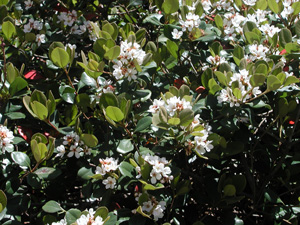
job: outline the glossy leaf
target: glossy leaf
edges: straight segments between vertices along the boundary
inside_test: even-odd
[[[116,122],[119,122],[123,120],[124,119],[124,115],[122,111],[117,107],[113,106],[108,106],[106,109],[106,115],[111,119]]]
[[[63,208],[55,201],[51,200],[47,202],[42,208],[45,212],[50,213],[54,213],[63,211]]]
[[[23,168],[30,168],[30,158],[27,156],[28,155],[22,152],[13,152],[12,151],[11,156],[14,162],[21,166]]]
[[[69,55],[65,50],[59,47],[57,47],[51,52],[50,57],[53,63],[57,66],[61,68],[65,68],[68,64],[70,60]]]
[[[134,148],[134,147],[130,139],[124,139],[122,140],[121,140],[117,148],[117,151],[122,154],[127,154],[127,153],[132,151]]]

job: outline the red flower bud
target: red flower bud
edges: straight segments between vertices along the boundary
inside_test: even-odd
[[[196,88],[196,92],[199,94],[200,94],[205,91],[205,88],[202,86],[200,86]]]
[[[295,121],[291,120],[288,122],[290,125],[294,125],[295,123]]]
[[[284,49],[278,54],[281,55],[283,55],[288,52]]]

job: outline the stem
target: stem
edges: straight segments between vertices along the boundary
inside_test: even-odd
[[[69,72],[65,67],[64,70],[68,79],[70,84],[75,91],[76,96],[77,94],[77,92],[73,84],[72,83],[72,82],[69,75]]]
[[[6,64],[5,48],[5,45],[4,40],[5,39],[1,38],[1,46],[3,54],[3,71],[4,79],[2,83],[2,85],[0,89],[0,94],[3,89],[4,88],[7,77]],[[1,80],[1,75],[0,78]]]

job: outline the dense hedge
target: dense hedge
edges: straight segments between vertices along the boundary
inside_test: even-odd
[[[13,224],[99,224],[111,225],[176,224],[186,225],[222,224],[298,224],[300,187],[299,119],[300,113],[299,96],[300,16],[300,2],[293,0],[154,0],[150,1],[136,0],[105,1],[93,0],[0,0],[0,163],[0,223],[4,225]]]

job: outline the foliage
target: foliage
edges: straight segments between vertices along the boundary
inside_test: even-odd
[[[298,150],[300,105],[299,100],[300,7],[296,0],[207,0],[203,1],[185,0],[118,1],[38,0],[0,0],[0,157],[1,161],[0,190],[0,224],[129,224],[195,224],[298,224],[300,187]]]

